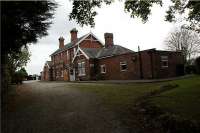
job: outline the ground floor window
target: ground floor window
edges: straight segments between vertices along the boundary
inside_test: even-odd
[[[74,73],[73,69],[71,67],[70,69],[70,75],[73,75]]]
[[[56,77],[59,77],[59,71],[56,71]]]
[[[63,70],[61,70],[61,77],[63,77]]]
[[[85,62],[79,62],[78,65],[78,75],[80,76],[84,76],[85,74]]]
[[[106,66],[104,65],[99,66],[101,67],[101,73],[106,73]]]
[[[163,68],[167,68],[168,66],[168,56],[161,56],[161,67]]]
[[[125,61],[121,62],[120,63],[120,70],[122,71],[126,71],[127,69],[127,62]]]

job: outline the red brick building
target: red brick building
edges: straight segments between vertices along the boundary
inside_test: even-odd
[[[44,66],[43,69],[43,71],[41,73],[41,80],[49,80],[47,81],[52,80],[53,80],[52,75],[52,62],[51,61],[47,61]]]
[[[64,42],[64,38],[62,37],[59,38],[59,47],[51,56],[51,63],[47,62],[44,67],[42,74],[42,80],[63,80],[67,81],[84,80],[120,80],[141,79],[164,78],[172,77],[180,75],[182,70],[183,62],[183,57],[181,52],[163,51],[152,49],[136,52],[118,45],[115,45],[113,41],[113,33],[104,33],[105,41],[105,46],[93,33],[89,33],[79,38],[77,36],[77,31],[75,28],[70,31],[71,35],[71,42],[65,45]]]

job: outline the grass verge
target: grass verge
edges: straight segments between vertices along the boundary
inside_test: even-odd
[[[149,92],[156,91],[154,90],[159,90],[160,84],[161,83],[150,84],[152,83],[136,84],[104,84],[86,83],[82,83],[80,84],[76,84],[70,85],[74,88],[77,88],[82,91],[85,92],[93,93],[99,97],[103,99],[103,101],[104,105],[110,108],[114,109],[121,108],[125,108],[134,105],[135,101],[138,97],[140,97]]]
[[[163,110],[167,111],[188,119],[192,119],[200,121],[200,76],[193,76],[191,77],[186,79],[171,81],[168,83],[173,84],[177,84],[178,86],[177,88],[169,91],[164,92],[159,95],[152,98],[151,101],[154,104]]]
[[[199,121],[200,123],[200,76],[195,75],[184,79],[155,83],[144,83],[114,84],[101,84],[89,83],[73,84],[72,86],[79,89],[84,92],[89,92],[95,94],[103,99],[103,105],[116,112],[120,118],[123,124],[127,126],[130,130],[130,132],[145,132],[160,133],[164,132],[173,133],[179,132],[184,133],[200,133]]]

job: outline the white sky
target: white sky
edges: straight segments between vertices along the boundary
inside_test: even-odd
[[[58,38],[62,35],[65,39],[65,43],[68,43],[70,40],[70,30],[74,27],[78,29],[78,37],[79,37],[91,31],[104,43],[104,33],[109,32],[113,33],[114,37],[114,43],[123,46],[132,50],[136,51],[139,44],[141,50],[153,48],[160,49],[164,49],[164,41],[167,36],[171,30],[175,27],[175,24],[164,21],[165,13],[169,4],[169,1],[164,1],[162,9],[159,5],[153,6],[151,16],[149,16],[149,20],[144,25],[141,20],[142,19],[136,18],[130,18],[129,14],[124,12],[124,3],[117,1],[110,5],[106,5],[99,9],[97,9],[98,14],[95,19],[95,28],[85,27],[87,26],[81,27],[74,22],[76,21],[69,21],[68,16],[72,9],[72,2],[65,0],[57,0],[59,5],[56,10],[54,18],[51,27],[48,31],[49,35],[39,40],[36,44],[32,44],[29,48],[31,52],[31,59],[27,65],[26,69],[27,69],[28,74],[39,74],[42,70],[45,62],[51,59],[49,55],[58,49]]]

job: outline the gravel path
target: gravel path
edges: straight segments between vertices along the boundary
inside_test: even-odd
[[[71,88],[68,83],[50,82],[29,82],[17,87],[16,95],[12,96],[7,103],[6,110],[6,114],[4,114],[5,119],[3,124],[3,128],[5,133],[125,133],[128,131],[122,127],[114,112],[112,112],[105,108],[101,102],[101,99],[97,98],[95,95],[80,91],[75,88]]]

